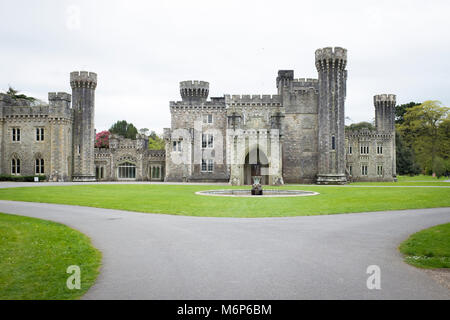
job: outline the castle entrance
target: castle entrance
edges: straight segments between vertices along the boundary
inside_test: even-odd
[[[245,159],[244,170],[244,185],[252,185],[253,183],[252,177],[257,176],[262,176],[261,184],[265,185],[269,184],[269,175],[268,177],[269,169],[269,163],[267,158],[265,154],[257,148],[250,151],[247,155]]]

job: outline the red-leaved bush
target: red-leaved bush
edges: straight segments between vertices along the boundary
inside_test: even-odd
[[[95,147],[98,148],[109,148],[109,142],[110,132],[108,131],[103,131],[96,134]]]

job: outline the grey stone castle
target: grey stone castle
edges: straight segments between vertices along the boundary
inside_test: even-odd
[[[133,140],[112,135],[109,149],[95,148],[94,110],[97,74],[85,72],[72,72],[69,78],[73,93],[49,93],[49,104],[33,105],[27,100],[12,100],[8,95],[0,94],[0,174],[25,175],[46,175],[50,181],[111,181],[122,180],[200,182],[228,182],[234,185],[251,184],[255,176],[261,177],[264,184],[302,183],[341,184],[351,181],[393,181],[396,176],[394,112],[396,103],[395,95],[382,94],[374,97],[376,130],[345,131],[345,115],[347,51],[341,47],[318,49],[314,55],[319,79],[295,79],[293,70],[279,70],[276,82],[278,93],[274,95],[226,95],[209,99],[209,83],[202,81],[185,81],[180,84],[181,101],[170,102],[171,128],[164,129],[166,150],[148,150],[148,136],[140,134]]]

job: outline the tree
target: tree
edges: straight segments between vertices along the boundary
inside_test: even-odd
[[[368,122],[358,122],[360,123],[355,123],[345,127],[346,130],[351,131],[357,131],[365,129],[372,130],[370,131],[375,130],[375,128],[373,124]]]
[[[407,111],[409,109],[416,106],[420,105],[420,103],[412,102],[411,102],[407,104],[397,105],[395,108],[395,123],[398,124],[402,124],[404,121],[404,115]]]
[[[8,96],[13,100],[17,100],[22,99],[32,102],[33,102],[37,99],[36,98],[27,96],[23,94],[18,94],[19,92],[20,91],[16,90],[10,86],[6,94]]]
[[[403,122],[398,127],[406,142],[413,148],[417,161],[425,172],[435,173],[438,168],[437,157],[444,159],[448,159],[448,150],[440,150],[442,144],[448,144],[448,137],[445,136],[447,124],[447,120],[449,116],[449,108],[441,105],[440,101],[426,101],[420,105],[412,107],[407,109],[403,116]],[[439,167],[443,167],[442,163],[439,159]],[[442,125],[443,129],[438,128]]]
[[[150,135],[149,136],[149,149],[152,150],[164,150],[165,148],[165,143],[163,138],[160,138],[162,137],[154,132],[156,131],[151,131]]]
[[[110,132],[108,131],[103,131],[96,134],[96,138],[95,147],[98,148],[109,148],[109,142]]]
[[[122,121],[118,121],[109,129],[109,133],[119,135],[123,137],[135,140],[138,133],[138,131],[136,127],[131,123],[127,123],[127,121],[123,120]]]
[[[396,130],[396,161],[397,173],[400,175],[414,175],[420,173],[420,167],[416,164],[413,151],[411,147],[406,145],[401,134]]]

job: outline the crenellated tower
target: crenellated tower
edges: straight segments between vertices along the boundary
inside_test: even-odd
[[[206,102],[209,94],[209,83],[204,81],[184,81],[180,83],[180,92],[183,102],[188,102],[192,104]]]
[[[97,74],[92,72],[79,71],[70,73],[70,82],[72,89],[73,123],[73,176],[73,181],[95,181],[94,155],[95,135],[94,117],[95,109],[95,91],[97,84]]]
[[[318,146],[319,158],[317,184],[342,184],[346,183],[345,164],[345,110],[346,88],[347,72],[346,68],[347,62],[347,50],[339,47],[334,48],[329,47],[316,50],[315,57],[316,67],[318,71],[319,79],[319,98],[318,121]]]
[[[380,94],[374,96],[375,116],[376,127],[378,132],[389,132],[391,133],[395,131],[395,113],[396,99],[396,95],[392,94]]]

